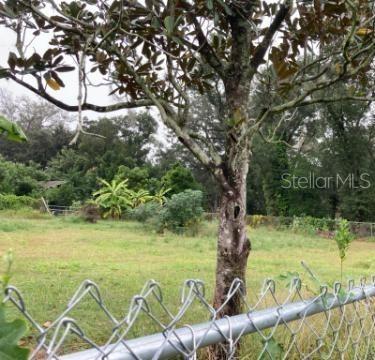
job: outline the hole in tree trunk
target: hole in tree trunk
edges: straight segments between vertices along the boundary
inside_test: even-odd
[[[236,205],[234,208],[234,218],[236,219],[238,216],[240,212],[240,206]]]

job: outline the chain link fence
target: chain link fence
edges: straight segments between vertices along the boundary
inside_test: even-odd
[[[274,216],[268,215],[246,215],[246,223],[252,227],[267,226],[279,229],[282,228],[291,228],[303,230],[311,230],[324,237],[333,237],[338,224],[340,220],[338,219],[322,218],[314,218],[310,216],[300,217]],[[348,221],[351,232],[357,237],[375,237],[375,223],[371,222]],[[204,215],[204,219],[211,222],[216,220],[220,217],[218,213],[206,213]]]
[[[330,286],[317,286],[315,292],[307,288],[300,278],[293,277],[287,281],[288,285],[276,288],[275,281],[267,279],[258,293],[253,293],[251,288],[246,293],[241,280],[235,280],[228,291],[224,306],[236,295],[240,295],[244,310],[241,315],[219,318],[220,309],[214,309],[206,293],[204,283],[199,280],[186,280],[181,289],[181,297],[178,307],[170,306],[164,298],[161,286],[153,280],[147,282],[140,293],[133,297],[124,316],[116,318],[104,301],[98,285],[89,280],[83,282],[69,301],[64,311],[46,325],[36,321],[18,289],[12,286],[6,288],[4,302],[13,305],[31,325],[36,335],[30,359],[88,360],[94,359],[117,360],[185,358],[190,359],[208,358],[208,346],[219,343],[227,359],[375,359],[375,336],[374,332],[375,316],[375,277],[368,283],[364,278],[356,285],[352,280],[345,286],[338,282]],[[70,316],[75,308],[82,305],[93,306],[107,318],[111,328],[102,344],[88,335],[80,321]],[[146,333],[156,326],[160,332],[132,339],[132,331],[136,326]],[[190,314],[200,322],[187,324]],[[96,322],[95,317],[86,321]]]

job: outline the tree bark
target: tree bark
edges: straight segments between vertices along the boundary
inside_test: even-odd
[[[248,171],[248,156],[245,156],[240,165],[237,166],[235,173],[228,181],[231,185],[231,190],[223,190],[221,194],[220,206],[219,229],[217,251],[216,282],[213,304],[214,308],[219,310],[218,317],[231,316],[244,312],[242,299],[239,290],[228,299],[227,298],[229,289],[235,279],[240,279],[244,285],[241,291],[246,294],[246,271],[248,258],[251,248],[251,244],[246,233],[246,179]],[[208,358],[212,360],[222,360],[228,357],[228,349],[226,344],[218,344],[210,348],[208,352]]]
[[[248,170],[248,163],[243,163],[241,168],[237,169],[237,175],[232,184],[232,190],[222,192],[220,204],[219,231],[218,237],[217,254],[216,282],[214,298],[214,305],[215,309],[219,309],[226,300],[229,288],[235,279],[238,278],[246,285],[246,271],[247,261],[251,248],[250,242],[246,233],[246,178]],[[241,300],[238,292],[226,304],[221,310],[219,315],[222,316],[226,315],[230,316],[238,314],[242,311]]]
[[[225,82],[226,104],[228,111],[226,147],[222,169],[226,180],[225,185],[221,187],[219,229],[217,251],[216,281],[213,305],[218,312],[218,317],[237,315],[243,311],[243,302],[239,291],[227,298],[228,292],[233,282],[237,278],[243,282],[243,293],[246,293],[246,271],[248,257],[251,249],[251,245],[246,233],[246,193],[247,177],[249,166],[249,142],[244,135],[248,123],[249,75],[249,68],[233,61],[233,66]],[[234,47],[233,56],[239,58],[247,56],[247,33],[241,30],[244,26],[233,21],[232,26],[233,32],[241,33],[237,38],[237,43]],[[209,359],[226,359],[228,354],[227,349],[221,345],[216,345],[209,349]]]

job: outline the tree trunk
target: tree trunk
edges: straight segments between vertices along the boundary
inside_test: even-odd
[[[247,72],[234,61],[231,74],[225,82],[226,106],[228,113],[225,155],[225,161],[222,167],[225,183],[221,185],[219,228],[217,251],[216,282],[213,305],[218,312],[218,317],[237,315],[243,311],[243,302],[239,291],[231,295],[228,300],[227,296],[228,292],[234,280],[239,278],[243,283],[242,293],[246,293],[246,274],[247,260],[252,246],[246,234],[246,195],[247,177],[249,166],[249,155],[250,145],[246,135],[248,119],[248,112],[249,86]],[[232,25],[233,30],[242,34],[237,38],[238,43],[234,45],[233,56],[237,57],[246,56],[247,33],[240,30],[241,26],[235,22]],[[227,358],[228,353],[224,346],[218,345],[210,348],[208,358],[218,360]]]
[[[227,295],[231,285],[235,279],[240,279],[243,283],[243,291],[246,292],[246,274],[247,260],[251,249],[251,245],[246,233],[246,180],[248,169],[248,156],[245,156],[240,166],[236,167],[236,174],[232,178],[230,182],[232,190],[222,191],[220,205],[219,229],[217,251],[216,283],[213,304],[215,309],[219,310],[218,317],[231,316],[238,314],[244,311],[243,306],[243,302],[238,291],[228,300]],[[213,346],[209,350],[209,358],[213,360],[226,359],[228,354],[225,344]]]
[[[216,284],[214,298],[214,307],[218,310],[226,300],[227,293],[231,285],[236,278],[240,279],[245,285],[247,260],[250,252],[250,242],[246,235],[246,186],[247,164],[244,164],[245,169],[239,172],[232,191],[225,191],[221,194],[218,243],[217,250]],[[241,312],[241,301],[237,293],[228,302],[220,311],[220,316],[228,315],[229,316],[235,315]]]

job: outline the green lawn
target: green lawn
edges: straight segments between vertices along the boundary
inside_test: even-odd
[[[207,285],[208,298],[211,298],[214,276],[216,250],[215,243],[216,224],[205,223],[198,237],[178,236],[172,234],[158,235],[138,223],[103,221],[96,224],[87,224],[72,218],[50,218],[42,215],[23,215],[0,212],[0,250],[3,254],[9,248],[13,249],[15,259],[11,283],[19,288],[23,294],[30,313],[41,323],[53,320],[64,308],[69,298],[84,279],[91,279],[99,284],[105,301],[112,312],[119,317],[126,313],[131,297],[139,292],[147,279],[155,279],[162,285],[166,301],[173,309],[177,308],[180,289],[184,280],[190,278],[203,280]],[[286,231],[278,231],[265,228],[249,229],[253,249],[249,260],[247,278],[250,298],[260,289],[263,279],[267,277],[275,277],[287,271],[303,272],[299,262],[304,259],[323,280],[329,282],[340,277],[339,264],[335,241]],[[345,265],[345,278],[350,277],[357,279],[361,276],[375,274],[375,243],[368,241],[355,241],[351,247]],[[86,301],[70,315],[79,320],[86,332],[96,340],[101,343],[109,334],[110,324],[98,312],[92,302]],[[133,336],[159,330],[146,321],[140,321],[134,328]],[[189,313],[183,323],[204,321],[205,315],[202,309]],[[81,345],[75,341],[73,347]],[[280,285],[281,292],[286,287]]]

